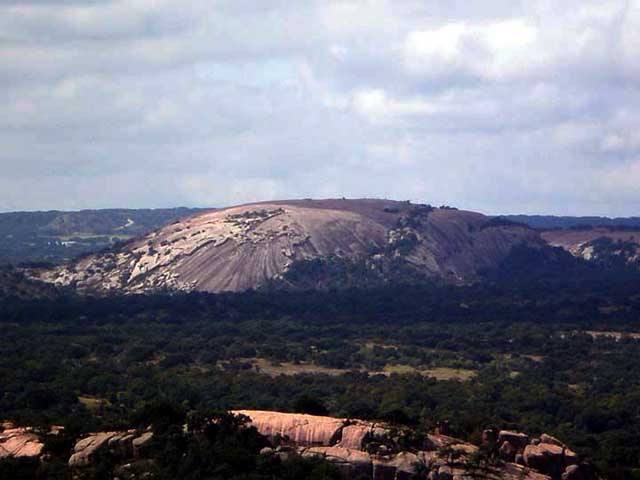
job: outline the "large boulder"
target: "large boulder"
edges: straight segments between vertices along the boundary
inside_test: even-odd
[[[147,431],[138,437],[133,439],[132,442],[133,454],[135,458],[139,458],[146,447],[150,444],[153,437],[153,432]]]
[[[153,432],[146,432],[141,435],[137,435],[135,430],[130,430],[123,432],[103,432],[93,433],[82,439],[78,440],[73,448],[73,453],[68,461],[69,467],[83,467],[91,464],[97,453],[103,450],[107,450],[117,457],[123,459],[140,456],[140,450],[145,447],[149,443],[153,436]]]
[[[258,432],[274,441],[280,440],[284,443],[299,446],[333,446],[340,440],[343,427],[347,424],[345,419],[314,415],[285,413],[268,411],[238,410],[231,413],[244,415],[250,419],[250,425],[256,428]]]
[[[563,473],[568,463],[565,457],[565,453],[566,449],[558,445],[546,443],[541,443],[538,445],[527,445],[524,450],[523,455],[525,463],[528,467],[536,470],[540,472],[551,476],[557,478]],[[568,458],[570,463],[575,463],[575,453],[571,452]]]
[[[396,470],[396,480],[408,480],[414,477],[419,465],[421,464],[419,457],[415,454],[410,452],[400,452],[392,459],[390,463]]]
[[[12,424],[7,423],[8,428],[0,433],[0,458],[11,457],[36,457],[40,455],[44,446],[39,436],[35,434],[31,428],[15,428]]]
[[[521,451],[529,442],[529,436],[523,433],[505,430],[501,430],[498,435],[498,442],[502,445],[505,441],[510,443],[516,450]]]
[[[561,441],[554,437],[545,433],[543,433],[540,437],[540,443],[545,444],[549,444],[556,445],[561,447],[565,447],[565,446]]]
[[[510,462],[515,461],[516,454],[518,453],[516,447],[507,441],[503,441],[498,451],[500,458],[505,461]]]
[[[129,430],[129,431],[120,433],[112,437],[107,441],[107,445],[110,451],[114,452],[114,453],[123,458],[126,458],[131,456],[133,452],[133,440],[135,437],[135,430]]]
[[[310,447],[302,450],[300,454],[304,457],[313,457],[325,459],[336,465],[343,474],[348,478],[352,478],[361,475],[372,476],[372,460],[368,453],[362,451],[340,447]]]
[[[342,430],[339,445],[345,448],[358,449],[363,449],[368,441],[377,438],[383,437],[389,434],[389,429],[383,425],[370,422],[356,421],[355,423],[347,425]]]
[[[575,464],[567,467],[561,476],[561,480],[596,480],[600,478],[593,466],[586,464],[581,464],[579,465]]]
[[[89,465],[98,451],[108,446],[108,441],[115,437],[121,436],[123,432],[97,432],[99,433],[94,433],[76,442],[73,452],[68,462],[70,467],[80,467]]]

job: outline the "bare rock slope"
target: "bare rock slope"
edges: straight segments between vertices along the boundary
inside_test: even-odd
[[[292,200],[244,205],[200,214],[174,223],[112,250],[88,256],[71,264],[41,273],[40,278],[51,283],[74,286],[80,290],[140,292],[166,289],[217,292],[259,288],[270,282],[288,282],[293,271],[310,262],[345,262],[362,267],[358,270],[383,282],[408,271],[419,276],[441,278],[448,282],[461,283],[473,281],[482,269],[496,266],[516,244],[542,245],[543,241],[535,231],[523,226],[497,223],[479,213],[385,200]]]
[[[593,228],[580,228],[544,231],[540,234],[550,245],[560,247],[564,249],[576,257],[589,261],[604,263],[616,263],[640,267],[640,228],[591,227]]]
[[[265,455],[288,456],[294,452],[304,457],[319,457],[336,464],[347,478],[370,478],[374,480],[408,480],[414,478],[462,480],[477,478],[511,480],[595,480],[599,478],[589,464],[580,462],[579,457],[558,439],[545,434],[536,439],[519,432],[484,430],[482,448],[437,432],[429,433],[420,441],[413,440],[414,445],[408,448],[411,430],[379,422],[291,413],[267,411],[241,410],[233,412],[249,419],[251,425],[275,444],[279,445],[277,449],[265,449]]]

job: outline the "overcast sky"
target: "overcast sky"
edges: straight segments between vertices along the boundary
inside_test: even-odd
[[[640,215],[640,0],[227,0],[1,0],[0,9],[0,210],[67,209],[117,207],[220,206],[256,200],[315,197],[382,197],[456,206],[491,213],[527,213]]]

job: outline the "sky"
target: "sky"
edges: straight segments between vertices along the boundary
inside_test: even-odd
[[[625,216],[640,215],[640,0],[315,0],[1,0],[0,11],[0,211],[123,207],[224,206],[259,200],[296,198],[375,197],[448,205],[490,213],[528,213]]]

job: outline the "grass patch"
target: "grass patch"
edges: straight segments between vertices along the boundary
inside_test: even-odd
[[[410,374],[417,373],[423,376],[434,378],[437,380],[448,380],[467,381],[473,378],[477,375],[477,371],[468,369],[460,369],[445,367],[438,367],[427,369],[422,369],[406,365],[386,365],[382,373],[387,375],[394,374]]]
[[[87,396],[79,396],[78,401],[85,406],[88,410],[97,410],[104,407],[112,405],[107,399]]]

